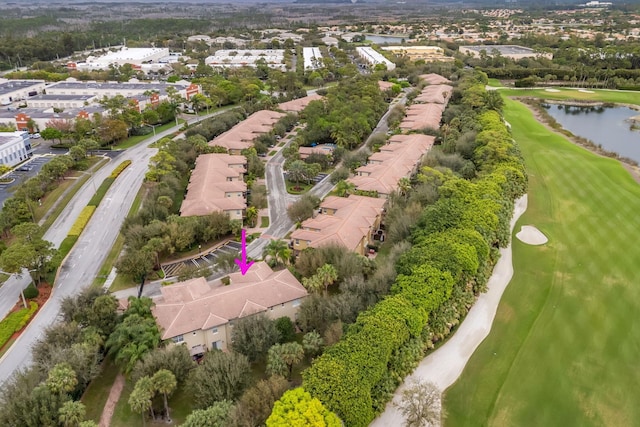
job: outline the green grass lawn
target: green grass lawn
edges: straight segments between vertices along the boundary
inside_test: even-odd
[[[85,419],[99,422],[103,410],[108,398],[112,386],[118,373],[118,369],[114,364],[112,360],[108,358],[104,362],[101,367],[101,372],[90,384],[83,395],[81,399],[86,408],[86,415]]]
[[[184,386],[179,388],[168,400],[172,421],[171,425],[163,421],[150,422],[147,416],[146,426],[176,426],[181,425],[192,411],[192,396],[184,390]],[[128,404],[129,395],[131,394],[134,384],[127,380],[120,398],[116,406],[111,423],[110,427],[129,427],[142,425],[142,418],[140,414],[132,412]],[[160,410],[163,406],[161,394],[154,398],[154,408]]]
[[[550,92],[545,89],[500,89],[501,94],[507,96],[522,96],[556,100],[574,100],[587,101],[610,102],[616,103],[639,104],[640,92],[630,91],[602,90],[594,89],[581,89],[589,92],[582,92],[578,90],[581,88],[552,88],[559,92]]]
[[[549,237],[549,243],[543,246],[528,246],[514,239],[514,276],[502,299],[490,334],[473,355],[460,378],[445,394],[446,424],[450,426],[623,426],[637,425],[640,418],[640,371],[636,367],[640,344],[640,329],[636,320],[640,305],[639,269],[640,249],[633,237],[640,227],[640,187],[617,161],[599,157],[551,132],[535,121],[529,110],[519,103],[507,99],[505,113],[525,158],[530,181],[528,210],[515,226],[533,224]]]
[[[264,216],[262,217],[261,218],[261,228],[265,228],[269,227],[269,218],[268,216]]]
[[[120,150],[130,148],[145,140],[150,138],[154,136],[153,132],[145,135],[139,135],[130,137],[118,144],[112,147],[113,150]],[[171,128],[176,126],[175,119],[161,126],[157,126],[155,129],[155,133],[157,134]],[[177,121],[181,124],[185,123],[186,120],[180,119]]]

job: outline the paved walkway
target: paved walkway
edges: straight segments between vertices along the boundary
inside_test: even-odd
[[[496,264],[487,285],[489,290],[479,297],[460,326],[450,339],[438,349],[423,359],[413,373],[406,377],[402,385],[396,390],[393,400],[387,404],[384,412],[369,425],[373,427],[395,427],[403,425],[404,421],[402,416],[394,404],[400,401],[402,391],[413,380],[429,381],[435,384],[440,390],[444,390],[453,384],[461,374],[466,364],[476,349],[489,333],[502,295],[513,275],[512,252],[511,243],[509,246],[500,250],[500,258]],[[511,221],[511,233],[513,231],[516,221],[527,209],[527,195],[516,201],[513,217]]]

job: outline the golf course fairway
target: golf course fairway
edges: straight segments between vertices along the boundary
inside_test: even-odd
[[[640,426],[640,320],[640,187],[617,160],[600,157],[548,130],[535,120],[531,112],[517,101],[506,99],[504,114],[525,158],[529,178],[528,209],[516,224],[516,231],[523,225],[533,225],[548,237],[548,243],[540,246],[529,246],[513,238],[514,276],[503,296],[490,334],[473,355],[458,381],[446,391],[444,405],[446,426]]]

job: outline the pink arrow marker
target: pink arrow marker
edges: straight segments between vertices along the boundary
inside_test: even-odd
[[[241,243],[242,247],[241,251],[242,259],[234,259],[235,263],[239,266],[242,275],[245,275],[250,267],[254,264],[254,260],[247,263],[246,244],[246,230],[242,228],[241,235]]]

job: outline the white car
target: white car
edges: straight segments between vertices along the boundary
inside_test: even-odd
[[[39,133],[35,133],[31,135],[30,134],[30,138],[37,139],[41,138],[41,135]]]

